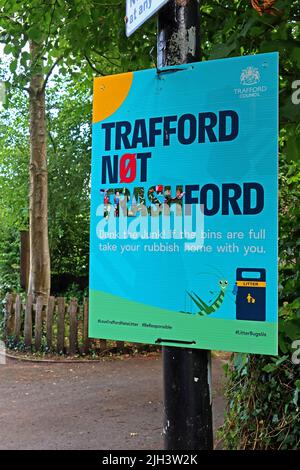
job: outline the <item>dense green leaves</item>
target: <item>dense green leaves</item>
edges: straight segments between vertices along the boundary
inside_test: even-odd
[[[127,70],[147,67],[151,64],[150,49],[155,44],[154,23],[150,22],[141,30],[136,33],[133,39],[128,40],[125,36],[125,4],[116,0],[109,0],[104,3],[100,0],[71,0],[61,1],[25,0],[21,2],[7,1],[0,8],[0,33],[5,43],[4,53],[13,56],[10,67],[13,82],[25,87],[31,75],[34,71],[36,64],[30,64],[26,49],[29,39],[40,45],[39,59],[43,58],[43,72],[46,76],[57,62],[62,73],[80,72],[86,74],[89,80],[93,74],[104,74]]]
[[[253,356],[245,356],[244,364],[240,369],[230,368],[227,372],[227,378],[226,395],[228,406],[225,424],[221,434],[223,438],[223,444],[227,449],[238,450],[263,450],[272,449],[276,450],[299,449],[300,432],[299,421],[300,416],[299,385],[299,366],[292,363],[288,354],[278,359],[270,359],[264,356]]]
[[[71,273],[75,276],[88,276],[89,229],[89,189],[91,138],[90,132],[91,112],[91,88],[86,89],[79,80],[63,79],[56,77],[48,91],[47,107],[48,141],[47,149],[49,182],[49,233],[53,274]],[[0,261],[0,275],[2,284],[4,278],[7,280],[12,272],[12,266],[19,266],[19,249],[10,251],[11,240],[13,236],[18,247],[19,240],[19,230],[28,229],[28,167],[29,153],[28,112],[26,94],[15,90],[9,109],[0,111],[0,188],[1,192],[0,207],[0,240],[3,252]],[[12,264],[9,266],[5,253],[12,252]],[[14,287],[18,275],[14,275]],[[9,281],[4,284],[10,286]]]
[[[289,160],[300,160],[299,150],[300,136],[299,124],[300,120],[300,104],[293,103],[292,98],[294,81],[300,80],[300,0],[295,0],[288,2],[279,0],[275,3],[279,14],[275,16],[265,15],[261,16],[251,7],[250,2],[237,0],[231,1],[212,0],[201,2],[202,21],[203,55],[205,59],[212,59],[258,53],[278,51],[280,55],[280,115],[281,133],[284,128],[287,132],[281,148]]]
[[[79,81],[63,80],[58,78],[48,94],[48,121],[49,137],[48,146],[49,168],[49,211],[50,247],[52,258],[52,271],[59,274],[65,272],[79,276],[88,274],[89,235],[89,194],[90,172],[91,136],[90,130],[91,114],[91,88],[86,89]]]
[[[27,227],[28,219],[28,176],[29,142],[28,119],[27,99],[21,93],[17,92],[14,96],[14,106],[9,109],[0,110],[0,189],[1,193],[0,204],[0,227],[9,227],[20,230]]]
[[[300,208],[299,204],[300,170],[299,165],[282,160],[280,175],[280,201],[279,278],[279,357],[240,354],[234,355],[231,366],[227,370],[227,378],[226,391],[228,406],[225,424],[221,433],[226,449],[299,449],[300,435],[300,410],[299,393],[300,365],[292,362],[292,356],[295,351],[295,340],[300,341],[300,261],[299,257],[300,247]]]

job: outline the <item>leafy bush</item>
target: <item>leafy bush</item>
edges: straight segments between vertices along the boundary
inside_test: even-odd
[[[3,227],[1,227],[2,230],[0,238],[0,297],[2,300],[7,292],[18,292],[20,289],[19,281],[20,277],[20,265],[19,256],[20,236],[18,231],[14,229],[6,229]]]
[[[292,354],[296,352],[293,348],[293,340],[300,340],[300,262],[299,257],[300,235],[300,208],[299,204],[300,172],[299,165],[282,163],[280,175],[280,203],[279,286],[279,357],[273,357],[258,355],[235,354],[226,368],[227,381],[226,385],[227,413],[220,435],[223,440],[223,446],[227,449],[297,449],[300,445],[300,364],[292,363]]]

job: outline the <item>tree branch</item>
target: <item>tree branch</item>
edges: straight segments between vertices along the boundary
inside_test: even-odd
[[[96,49],[94,47],[91,51],[95,53],[107,61],[112,65],[116,67],[120,66],[119,65],[118,63],[113,62],[114,60],[118,61],[120,59],[118,58],[110,58],[106,56]]]
[[[52,65],[45,77],[42,88],[42,92],[44,92],[48,81],[54,69],[62,59],[63,57],[61,54]]]
[[[106,74],[103,73],[95,67],[87,55],[88,54],[84,54],[84,56],[92,70],[93,70],[97,73],[103,76]]]

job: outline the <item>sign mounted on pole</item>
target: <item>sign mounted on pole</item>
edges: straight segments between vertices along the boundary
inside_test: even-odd
[[[126,33],[127,37],[134,33],[139,27],[159,10],[163,6],[169,1],[167,0],[126,0]]]
[[[186,65],[164,69],[158,73],[156,69],[97,78],[94,83],[90,266],[90,337],[197,348],[268,354],[277,354],[277,178],[278,98],[278,53],[269,53]]]

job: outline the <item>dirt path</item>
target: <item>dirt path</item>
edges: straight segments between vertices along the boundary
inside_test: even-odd
[[[87,364],[36,364],[13,361],[9,361],[7,365],[0,366],[0,449],[128,449],[134,450],[141,449],[155,450],[163,448],[162,427],[162,369],[160,356],[139,356]],[[222,372],[221,366],[222,358],[214,359],[213,375],[214,417],[214,428],[222,425],[224,404],[221,390]]]

